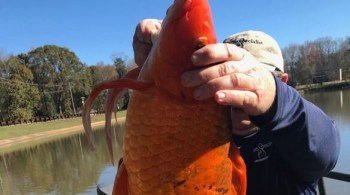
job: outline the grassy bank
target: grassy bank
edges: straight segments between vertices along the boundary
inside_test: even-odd
[[[0,140],[5,139],[17,137],[30,134],[37,133],[65,128],[71,127],[79,125],[82,125],[82,119],[79,117],[75,118],[61,120],[57,120],[46,122],[33,123],[18,125],[6,126],[0,127]],[[98,114],[100,115],[96,115],[92,116],[92,123],[102,121],[104,121],[104,114]],[[126,115],[126,111],[121,111],[117,113],[117,117],[123,117]]]

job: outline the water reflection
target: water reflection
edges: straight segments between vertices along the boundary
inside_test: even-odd
[[[343,89],[345,90],[326,91],[311,93],[304,94],[304,97],[318,106],[326,113],[334,119],[338,126],[343,128],[341,129],[344,130],[349,130],[350,132],[350,117],[349,119],[350,111],[350,89]]]
[[[111,164],[108,154],[104,135],[102,131],[95,131],[97,147],[94,152],[88,143],[86,138],[83,134],[62,139],[58,141],[40,145],[35,147],[5,155],[0,157],[0,194],[55,194],[73,194],[82,193],[89,189],[94,188],[102,170]],[[121,146],[123,131],[115,131],[115,128],[113,132],[114,137],[113,144],[115,151],[115,161],[121,157]],[[123,129],[119,126],[118,130]]]

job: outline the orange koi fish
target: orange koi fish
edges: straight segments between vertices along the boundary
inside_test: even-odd
[[[191,56],[194,51],[202,46],[216,42],[210,8],[208,0],[175,0],[173,4],[168,11],[158,38],[155,42],[147,59],[142,68],[138,68],[131,71],[122,79],[102,83],[94,88],[84,106],[83,119],[84,126],[89,139],[93,143],[93,134],[91,130],[90,112],[93,101],[100,92],[105,89],[110,89],[106,105],[106,131],[110,154],[113,160],[110,137],[111,113],[118,94],[126,88],[134,90],[128,106],[125,127],[123,162],[120,166],[114,184],[113,194],[123,195],[130,194],[171,194],[190,195],[217,194],[242,195],[246,193],[246,173],[245,165],[238,149],[231,141],[232,135],[230,128],[230,108],[218,104],[212,99],[204,101],[198,101],[193,98],[193,89],[182,86],[180,77],[184,72],[196,69],[191,62]]]

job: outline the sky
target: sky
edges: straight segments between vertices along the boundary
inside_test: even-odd
[[[164,18],[167,9],[174,0],[0,0],[0,57],[25,53],[40,46],[51,44],[66,48],[75,53],[82,63],[93,65],[98,63],[111,64],[113,57],[117,56],[132,60],[133,54],[131,43],[136,24],[144,18]],[[334,39],[350,37],[350,0],[252,0],[248,2],[244,0],[209,0],[211,5],[213,18],[217,36],[219,41],[232,34],[247,30],[258,30],[266,32],[275,38],[282,48],[286,47],[291,44],[302,44],[307,41],[311,41],[325,37],[330,37]]]

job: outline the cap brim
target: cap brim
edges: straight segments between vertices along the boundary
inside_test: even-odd
[[[264,67],[268,70],[272,72],[276,70],[276,67],[268,64],[264,64]]]

